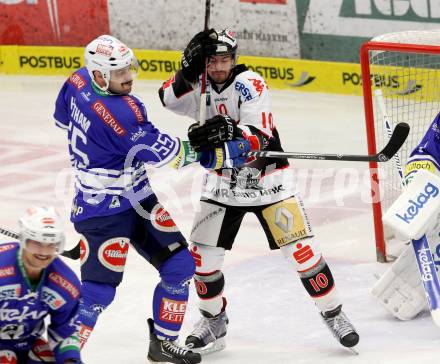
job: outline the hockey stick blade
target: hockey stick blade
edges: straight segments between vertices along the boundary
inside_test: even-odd
[[[78,242],[77,245],[73,248],[71,250],[67,250],[63,251],[60,255],[74,260],[78,260],[80,257],[80,245]],[[0,234],[10,237],[16,240],[20,240],[19,234],[11,230],[3,228],[0,227]]]
[[[337,154],[304,153],[290,152],[266,151],[252,151],[245,154],[249,156],[269,158],[282,158],[297,159],[320,160],[350,161],[369,162],[385,162],[390,160],[398,151],[405,141],[409,133],[410,129],[408,123],[401,123],[397,124],[386,146],[378,153],[374,155],[359,155]]]
[[[382,162],[390,160],[398,151],[401,148],[408,136],[410,131],[410,125],[402,122],[397,124],[390,138],[388,143],[381,152],[377,154],[378,162]]]

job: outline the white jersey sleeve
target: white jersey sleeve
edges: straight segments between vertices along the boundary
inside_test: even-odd
[[[195,120],[196,120],[199,113],[200,101],[200,88],[187,82],[183,77],[181,71],[179,71],[161,86],[163,87],[159,91],[159,95],[163,106],[179,115],[187,116]]]

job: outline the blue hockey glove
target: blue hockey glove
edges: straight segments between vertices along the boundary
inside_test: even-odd
[[[214,170],[222,168],[230,168],[237,167],[243,165],[248,157],[244,155],[251,150],[250,144],[247,140],[239,138],[231,141],[225,142],[221,148],[216,148],[212,150],[206,150],[201,152],[201,156],[200,163],[205,168]]]

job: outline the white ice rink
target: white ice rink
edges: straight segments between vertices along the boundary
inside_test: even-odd
[[[374,274],[380,274],[387,266],[376,262],[371,208],[368,202],[368,165],[360,163],[306,161],[292,161],[292,167],[297,170],[298,182],[318,240],[335,277],[337,287],[344,300],[344,309],[360,333],[359,355],[355,356],[337,343],[321,320],[315,307],[303,288],[297,275],[284,260],[279,252],[270,251],[255,217],[249,216],[245,219],[232,252],[227,253],[224,270],[226,282],[225,294],[229,302],[227,310],[230,320],[226,350],[203,358],[203,363],[253,364],[262,363],[344,363],[410,363],[435,362],[440,354],[440,331],[426,313],[412,322],[400,322],[393,318],[370,296],[369,291],[375,280]],[[60,77],[32,77],[0,76],[0,226],[16,229],[18,217],[29,204],[53,204],[68,217],[70,204],[68,155],[64,132],[55,127],[52,116],[56,95],[64,80]],[[360,154],[366,154],[366,144],[362,98],[356,97],[272,90],[274,119],[281,136],[286,151]],[[82,355],[87,364],[135,364],[146,363],[148,344],[146,319],[151,316],[151,296],[158,277],[154,269],[131,250],[122,284],[112,305],[102,314],[93,334]],[[153,187],[185,236],[189,235],[192,218],[197,207],[202,170],[197,165],[179,173],[167,169],[151,171]],[[138,80],[134,91],[143,98],[152,121],[162,130],[183,137],[190,121],[163,109],[157,95],[158,83]],[[191,288],[190,302],[182,333],[183,338],[198,318],[195,294]],[[68,248],[76,244],[77,236],[67,218]],[[79,262],[67,261],[78,273]]]

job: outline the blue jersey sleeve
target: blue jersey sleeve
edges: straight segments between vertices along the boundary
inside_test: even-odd
[[[48,334],[49,342],[55,345],[54,354],[57,362],[63,363],[69,359],[80,359],[80,345],[78,329],[79,326],[78,317],[79,302],[74,303],[76,304],[64,307],[55,313],[53,312],[51,316],[51,323],[48,329]]]
[[[57,260],[53,265],[54,268],[48,275],[49,288],[53,289],[50,292],[56,296],[51,306],[50,315],[50,324],[47,329],[49,344],[54,350],[54,355],[58,362],[62,363],[68,359],[73,359],[80,358],[79,350],[80,350],[78,331],[79,324],[78,316],[80,293],[80,282],[74,273],[61,260]],[[61,300],[65,303],[57,307],[56,300]]]
[[[438,114],[425,134],[423,138],[417,146],[412,152],[405,168],[405,175],[410,178],[413,173],[420,169],[424,169],[433,173],[438,174],[440,173],[440,114]]]
[[[115,122],[112,127],[106,129],[111,138],[111,144],[115,154],[126,155],[129,163],[131,158],[140,160],[146,163],[159,167],[168,163],[179,154],[181,144],[179,138],[174,137],[162,132],[154,126],[152,122],[148,120],[146,110],[142,102],[136,96],[131,95],[122,97],[127,106],[123,108],[116,104],[115,107],[119,106],[119,111],[118,116],[112,117]],[[98,108],[101,117],[106,118],[108,114],[104,111],[105,105],[101,108]]]
[[[57,126],[63,129],[68,129],[69,127],[69,113],[68,106],[66,102],[65,94],[67,89],[67,83],[66,81],[61,89],[56,100],[55,105],[55,110],[54,114],[55,122],[56,126]]]
[[[160,167],[168,163],[179,154],[180,148],[180,139],[161,132],[155,128],[143,128],[139,127],[137,128],[132,128],[129,136],[123,138],[120,145],[124,150],[124,152],[127,156],[128,160],[132,157],[143,161],[156,167]]]

